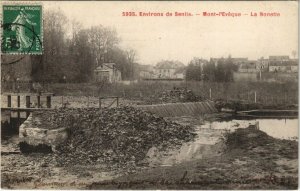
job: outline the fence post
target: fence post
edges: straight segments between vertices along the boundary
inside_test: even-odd
[[[47,108],[51,108],[51,96],[48,95],[46,98],[47,100]]]
[[[7,98],[7,107],[11,107],[11,95],[8,95]]]
[[[99,109],[101,109],[101,97],[99,97]]]
[[[117,107],[119,107],[119,97],[117,97]]]
[[[26,108],[29,108],[30,106],[30,96],[26,96]]]
[[[212,99],[212,92],[210,87],[209,92],[209,97],[211,101]]]
[[[88,95],[87,102],[87,107],[89,107],[89,97]]]
[[[61,103],[63,108],[64,104],[63,106],[64,99],[62,95]]]
[[[39,109],[41,106],[40,100],[40,96],[38,94],[37,99],[37,105]]]
[[[30,106],[30,96],[26,96],[26,108],[29,108]]]
[[[20,95],[18,95],[17,98],[17,106],[19,109],[20,105]]]
[[[254,100],[256,104],[257,101],[257,94],[255,90],[254,94],[255,92],[254,97],[255,95]]]

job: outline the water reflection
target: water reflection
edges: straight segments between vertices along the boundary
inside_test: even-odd
[[[276,138],[298,140],[298,119],[254,119],[252,120],[240,120],[222,121],[206,122],[205,124],[197,126],[196,129],[197,136],[194,141],[189,142],[183,144],[180,148],[176,149],[166,152],[160,152],[156,149],[152,148],[148,154],[150,165],[153,164],[154,166],[159,165],[165,166],[166,165],[174,165],[174,164],[195,159],[200,159],[206,156],[210,155],[215,154],[211,149],[212,145],[214,145],[219,141],[223,134],[225,130],[233,131],[238,128],[245,128],[252,124],[259,123],[259,129],[265,132],[269,135]]]
[[[259,129],[265,132],[269,135],[276,138],[285,139],[289,139],[298,140],[298,119],[254,119],[252,120],[242,120],[222,121],[208,122],[201,126],[201,128],[220,129],[234,130],[238,128],[245,128],[254,123],[257,122],[259,123]]]

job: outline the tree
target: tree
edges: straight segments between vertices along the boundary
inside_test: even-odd
[[[127,50],[125,51],[128,64],[129,64],[130,70],[129,68],[131,80],[132,79],[134,78],[134,70],[135,72],[134,68],[134,64],[136,53],[136,51],[132,49]]]
[[[203,77],[203,65],[207,63],[207,61],[203,59],[198,59],[200,58],[194,57],[189,63],[186,70],[186,80],[190,80],[201,81]]]
[[[133,78],[134,64],[136,57],[136,51],[132,49],[126,50],[122,50],[118,45],[120,40],[115,29],[110,28],[100,25],[85,29],[83,29],[81,24],[75,20],[69,21],[65,15],[59,10],[50,10],[45,13],[43,44],[44,51],[43,55],[34,55],[30,56],[32,64],[31,74],[34,81],[57,82],[62,81],[66,77],[68,82],[88,82],[92,80],[94,69],[105,62],[114,62],[125,78],[129,79]]]
[[[95,57],[97,65],[101,65],[103,63],[108,61],[108,55],[107,57],[108,52],[112,50],[118,43],[119,42],[119,38],[117,36],[116,30],[104,27],[101,25],[92,27],[91,28],[88,32],[88,37],[89,37],[88,41],[93,51],[93,56]]]

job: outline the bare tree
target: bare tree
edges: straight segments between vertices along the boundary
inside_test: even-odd
[[[130,49],[126,51],[125,50],[126,54],[127,60],[130,67],[131,78],[133,79],[134,77],[134,63],[136,55],[136,51],[132,49]]]

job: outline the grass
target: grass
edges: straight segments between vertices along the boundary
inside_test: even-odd
[[[258,103],[273,104],[298,104],[298,82],[285,82],[281,83],[277,82],[232,82],[228,83],[206,82],[196,82],[192,81],[186,82],[149,82],[143,81],[141,82],[133,83],[133,82],[128,85],[122,83],[102,85],[103,86],[93,83],[66,83],[68,84],[59,83],[47,84],[43,88],[58,95],[87,96],[117,96],[129,99],[143,99],[143,97],[148,97],[159,94],[164,91],[173,89],[174,87],[178,87],[190,89],[197,95],[205,99],[220,100],[218,99],[227,100],[241,100],[249,102],[254,102],[256,93],[256,100]]]
[[[210,90],[211,92],[211,98],[214,100],[222,99],[227,100],[245,100],[250,102],[254,102],[256,93],[256,101],[264,103],[273,103],[298,104],[298,83],[294,82],[279,83],[271,82],[245,82],[223,83],[195,82],[140,82],[138,83],[133,83],[129,85],[119,84],[112,84],[101,88],[95,84],[51,84],[48,89],[58,95],[61,95],[106,96],[117,96],[136,99],[153,95],[166,90],[170,90],[174,87],[179,87],[191,89],[195,94],[206,99],[210,99]]]

